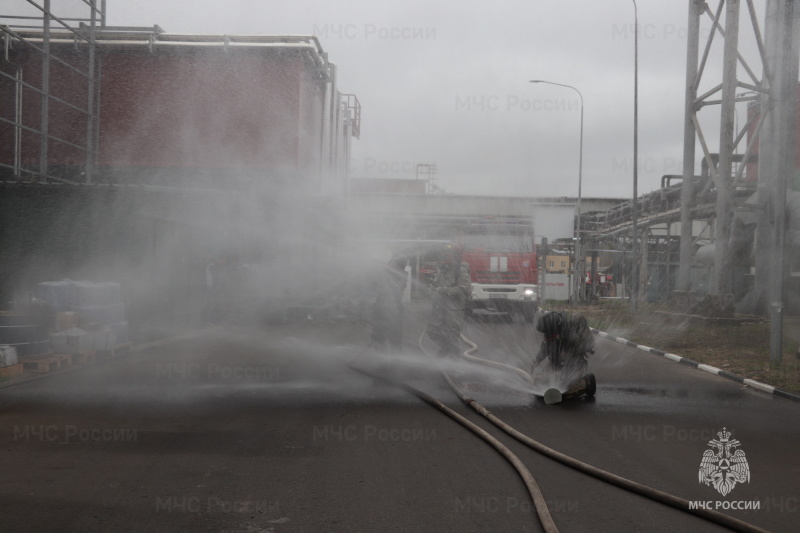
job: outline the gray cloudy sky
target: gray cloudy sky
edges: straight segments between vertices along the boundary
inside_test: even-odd
[[[341,91],[356,94],[363,106],[361,139],[353,144],[353,176],[413,178],[417,162],[437,163],[439,185],[449,193],[521,196],[577,195],[580,119],[578,94],[568,89],[527,82],[537,78],[575,86],[583,93],[585,110],[583,196],[631,196],[633,187],[634,6],[632,0],[528,0],[524,1],[314,0],[275,1],[261,0],[107,0],[109,25],[158,25],[173,33],[316,34],[333,62],[339,66]],[[662,174],[681,173],[683,113],[688,0],[639,0],[639,193],[658,189]],[[741,36],[745,57],[760,76],[761,66],[754,48],[747,10],[743,4]],[[700,92],[718,84],[723,42],[717,38]],[[701,116],[712,151],[718,151],[718,105],[703,111]],[[756,0],[757,15],[763,23],[765,0]],[[703,18],[702,35],[710,32],[710,20]],[[737,115],[744,122],[746,109],[741,103]],[[749,81],[740,67],[739,79]]]

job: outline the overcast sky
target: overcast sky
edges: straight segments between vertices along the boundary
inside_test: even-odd
[[[354,142],[352,176],[414,178],[416,163],[435,163],[438,167],[438,185],[449,193],[512,196],[577,196],[581,106],[578,94],[566,88],[527,82],[535,78],[571,85],[582,91],[584,102],[583,196],[630,197],[633,190],[634,7],[632,0],[527,0],[523,1],[311,0],[276,1],[262,0],[107,0],[108,25],[160,26],[169,33],[282,34],[315,34],[339,70],[339,90],[357,95],[362,105],[361,139]],[[659,189],[662,174],[681,174],[683,117],[688,0],[639,0],[639,193]],[[755,52],[747,8],[742,4],[741,46],[745,57],[760,77],[761,65]],[[700,92],[721,83],[722,40],[716,39]],[[712,151],[718,151],[719,107],[703,109],[701,119]],[[765,0],[756,0],[756,13],[763,26]],[[710,19],[702,18],[702,37],[710,32]],[[740,104],[737,117],[744,122],[747,108]],[[739,80],[750,81],[740,67]],[[699,170],[700,146],[695,166]]]

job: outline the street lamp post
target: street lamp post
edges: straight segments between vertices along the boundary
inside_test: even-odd
[[[573,297],[574,304],[577,304],[580,300],[580,295],[583,277],[581,263],[581,241],[580,237],[581,225],[582,174],[583,136],[584,106],[582,94],[578,89],[570,85],[542,80],[530,80],[530,83],[541,83],[565,87],[573,90],[579,94],[581,104],[580,125],[580,140],[579,163],[578,188],[577,219],[577,225],[575,247],[575,255],[574,274],[576,286]]]
[[[634,261],[633,274],[633,291],[631,297],[631,310],[634,314],[637,312],[640,284],[640,275],[641,259],[639,255],[640,251],[637,247],[638,229],[637,225],[638,213],[638,98],[638,8],[635,0],[633,0],[635,18],[634,29],[635,38],[634,43],[635,52],[634,79],[634,120],[633,143],[633,187],[632,210],[632,249]]]

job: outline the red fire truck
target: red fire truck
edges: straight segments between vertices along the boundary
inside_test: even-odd
[[[481,309],[494,310],[519,315],[532,322],[536,311],[538,270],[532,223],[530,219],[520,218],[488,218],[468,223],[464,228],[459,239],[463,249],[463,260],[470,265],[472,285],[472,296],[468,306],[469,310]]]

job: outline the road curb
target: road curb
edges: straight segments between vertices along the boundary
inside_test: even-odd
[[[800,396],[754,380],[742,377],[715,367],[701,363],[692,360],[678,355],[635,343],[635,342],[600,331],[594,328],[590,328],[592,332],[599,336],[652,354],[661,356],[669,360],[695,368],[751,387],[775,396],[791,400],[796,402],[800,402]]]

